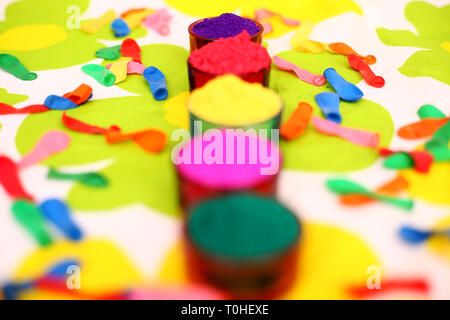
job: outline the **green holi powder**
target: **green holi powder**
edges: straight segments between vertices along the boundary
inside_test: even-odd
[[[300,225],[296,217],[286,208],[274,200],[251,195],[240,194],[213,199],[202,203],[191,211],[192,215],[188,222],[188,232],[193,243],[202,250],[212,254],[230,259],[245,260],[259,258],[271,254],[277,254],[295,244],[300,234]]]

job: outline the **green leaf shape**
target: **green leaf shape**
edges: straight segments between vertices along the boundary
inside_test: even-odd
[[[5,21],[0,21],[0,36],[9,29],[24,26],[28,26],[40,24],[51,25],[55,25],[61,28],[67,36],[64,40],[49,46],[39,49],[26,51],[2,50],[3,53],[7,53],[16,56],[31,71],[37,71],[62,68],[85,63],[91,60],[95,59],[95,51],[106,46],[97,40],[117,40],[121,42],[123,38],[115,38],[109,25],[104,25],[98,33],[92,34],[87,34],[79,29],[69,29],[67,25],[68,20],[73,13],[67,13],[68,6],[79,6],[81,15],[88,8],[89,0],[24,0],[12,3],[6,8],[5,15]],[[140,27],[131,32],[130,37],[136,38],[141,37],[147,34],[147,29]]]
[[[399,69],[402,74],[411,77],[427,76],[450,85],[450,52],[442,48],[441,44],[450,40],[450,9],[450,5],[438,7],[428,3],[419,1],[415,1],[408,4],[405,8],[405,16],[416,28],[417,34],[404,30],[390,30],[383,28],[377,29],[377,34],[381,41],[388,45],[395,46],[402,46],[415,47],[430,50],[419,51],[413,54]]]
[[[171,149],[176,143],[170,142],[160,154],[149,154],[130,141],[109,145],[101,135],[91,135],[71,131],[65,128],[61,121],[62,112],[56,111],[29,115],[18,130],[16,141],[19,152],[23,154],[30,150],[40,136],[50,129],[66,131],[71,137],[71,145],[67,150],[48,159],[44,163],[55,167],[86,164],[110,158],[114,162],[99,172],[107,178],[110,183],[109,187],[94,189],[77,182],[69,193],[68,201],[73,208],[83,210],[109,209],[136,203],[142,203],[163,213],[178,214],[177,183],[176,174],[170,157]],[[120,126],[124,132],[128,132],[148,128],[157,128],[166,132],[169,136],[176,127],[170,124],[164,119],[165,111],[163,107],[165,101],[154,101],[149,89],[142,91],[143,95],[97,100],[93,100],[78,108],[67,111],[68,115],[97,126],[108,127],[113,124]],[[168,81],[169,97],[175,96],[181,92],[188,90],[187,70],[186,61],[188,53],[185,49],[171,45],[149,45],[142,47],[143,56],[164,72]],[[145,79],[140,75],[129,75],[123,83],[136,92],[141,90],[141,82],[147,84]]]
[[[11,105],[13,105],[19,103],[28,99],[28,96],[19,94],[8,93],[6,89],[0,88],[0,103],[5,103]],[[0,130],[2,127],[2,125],[0,121]],[[1,117],[0,119],[1,121]]]
[[[374,163],[378,157],[377,150],[359,146],[346,141],[340,138],[323,134],[319,132],[310,124],[308,128],[303,135],[293,141],[282,141],[281,145],[283,153],[283,166],[287,169],[321,172],[333,171],[342,172],[363,169]],[[349,102],[341,101],[340,110],[343,121],[340,125],[380,133],[380,145],[385,146],[389,144],[395,131],[392,119],[388,111],[381,106],[369,100],[362,99],[357,102]],[[324,117],[314,99],[316,94],[326,91],[335,92],[328,83],[321,87],[314,86],[297,79],[293,73],[282,71],[272,66],[270,87],[280,94],[285,104],[282,122],[286,121],[301,101],[306,101],[312,105],[314,115]],[[358,83],[361,79],[361,75],[349,67],[346,57],[325,52],[317,54],[310,54],[297,51],[286,51],[277,55],[291,62],[316,74],[322,74],[326,68],[333,68],[349,82]]]
[[[28,99],[28,96],[20,94],[18,94],[8,93],[6,89],[0,88],[0,101],[1,103],[5,103],[10,105],[14,105]]]

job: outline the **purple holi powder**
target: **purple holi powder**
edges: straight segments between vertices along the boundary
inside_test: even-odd
[[[261,29],[255,22],[249,19],[243,18],[237,15],[230,13],[225,13],[217,17],[212,18],[208,18],[197,24],[193,28],[194,33],[200,36],[212,39],[226,38],[238,35],[244,30],[245,30],[252,36],[259,32]]]

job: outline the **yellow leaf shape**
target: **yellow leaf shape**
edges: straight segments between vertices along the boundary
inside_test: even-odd
[[[176,96],[167,100],[167,101],[164,105],[164,109],[166,113],[164,117],[167,121],[173,125],[184,129],[189,130],[189,115],[186,103],[189,96],[189,92],[181,92]]]
[[[15,281],[25,281],[39,277],[46,273],[50,267],[64,260],[77,260],[80,264],[80,268],[81,274],[80,279],[81,291],[93,294],[100,294],[108,292],[113,292],[122,291],[134,285],[140,284],[142,280],[142,276],[123,253],[115,246],[107,240],[85,240],[79,243],[62,241],[58,242],[47,248],[39,248],[24,260],[22,264],[17,268]],[[19,297],[22,299],[65,299],[72,297],[66,295],[53,293],[41,290],[30,290]]]
[[[17,51],[30,51],[45,48],[56,44],[66,39],[68,35],[64,32],[63,28],[57,25],[49,24],[36,24],[34,25],[26,25],[9,29],[0,35],[0,50]]]
[[[354,299],[347,290],[352,286],[365,286],[368,277],[367,268],[372,265],[380,265],[375,255],[363,240],[353,234],[329,225],[308,223],[304,225],[299,256],[298,275],[291,289],[280,297],[280,299]],[[157,281],[165,284],[182,283],[188,283],[183,248],[179,242],[168,255],[160,270],[159,276]]]

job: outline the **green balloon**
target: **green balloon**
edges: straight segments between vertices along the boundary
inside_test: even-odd
[[[96,56],[102,58],[109,60],[115,60],[119,58],[120,54],[121,45],[118,45],[110,47],[102,48],[96,51]]]
[[[432,118],[440,119],[442,118],[446,118],[446,116],[443,112],[433,105],[429,104],[427,104],[422,106],[421,106],[418,111],[418,115],[421,119]]]
[[[85,185],[89,186],[100,187],[104,187],[109,184],[107,179],[102,175],[98,173],[93,172],[83,173],[66,173],[60,172],[54,169],[50,169],[47,177],[51,179],[68,180],[75,180]]]
[[[337,193],[342,195],[351,194],[358,194],[367,196],[380,201],[394,205],[407,210],[411,210],[413,207],[413,201],[410,199],[401,199],[374,193],[370,191],[364,187],[358,184],[348,180],[344,179],[331,179],[326,182],[327,187],[331,190]]]
[[[410,168],[414,166],[414,161],[409,154],[401,152],[397,153],[396,153],[389,156],[384,160],[383,165],[385,168],[394,169],[405,169]]]
[[[19,59],[11,55],[7,54],[0,54],[0,68],[18,78],[22,80],[33,80],[37,78],[37,74],[29,71],[19,60]]]
[[[107,69],[103,66],[95,64],[89,64],[82,67],[82,71],[94,78],[96,81],[106,86],[112,86],[114,83],[116,79],[115,75],[109,70]]]
[[[450,121],[447,121],[444,125],[439,128],[433,135],[430,141],[429,141],[425,144],[425,148],[428,150],[432,150],[433,148],[440,147],[448,147],[448,146],[450,139]]]
[[[18,200],[12,204],[12,211],[15,217],[33,236],[38,243],[43,246],[51,245],[52,241],[50,236],[45,227],[45,220],[38,208],[33,203],[23,200]]]

